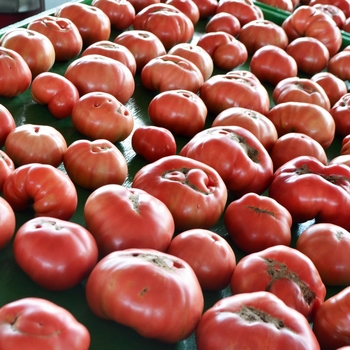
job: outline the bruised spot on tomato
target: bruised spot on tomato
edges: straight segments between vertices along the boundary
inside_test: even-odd
[[[130,256],[134,257],[146,260],[146,261],[151,263],[162,269],[169,270],[173,270],[182,269],[186,267],[180,262],[181,261],[169,259],[158,255],[149,253],[145,254],[141,253],[134,253]]]

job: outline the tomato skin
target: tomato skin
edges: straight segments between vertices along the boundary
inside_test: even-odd
[[[349,116],[348,118],[350,111],[350,93],[345,93],[333,106],[330,111],[331,114],[334,119],[336,127],[336,134],[337,134],[343,137],[347,136],[350,132],[350,127]]]
[[[82,139],[76,141],[69,145],[69,146],[64,154],[63,161],[64,166],[71,180],[77,185],[90,190],[94,190],[104,185],[112,183],[121,184],[125,181],[128,173],[128,166],[123,154],[114,144],[107,140],[99,140],[99,139],[91,141]]]
[[[136,153],[144,158],[149,162],[155,161],[163,157],[176,154],[176,141],[172,133],[167,129],[162,127],[152,126],[139,126],[134,132],[132,136],[132,147]]]
[[[200,18],[200,13],[199,9],[197,5],[194,1],[182,0],[166,0],[165,3],[175,6],[175,7],[189,17],[193,24],[197,24]]]
[[[47,104],[50,112],[53,116],[59,119],[67,118],[71,115],[73,108],[79,97],[79,92],[73,83],[66,78],[59,74],[51,72],[43,72],[36,76],[33,81],[31,87],[31,94],[34,101],[40,104]]]
[[[167,250],[174,233],[174,220],[169,210],[165,204],[150,194],[142,190],[134,188],[128,188],[115,184],[110,184],[101,187],[92,192],[86,201],[84,207],[84,216],[87,227],[95,238],[99,248],[100,255],[104,256],[114,251],[132,248],[146,248],[155,249],[163,252]],[[131,219],[125,221],[125,216]],[[104,215],[100,214],[103,209]],[[118,226],[118,230],[114,229]]]
[[[206,25],[205,30],[206,33],[213,32],[225,32],[235,37],[238,37],[239,33],[240,33],[241,27],[240,23],[237,17],[229,13],[223,12],[219,12],[212,16],[208,21]]]
[[[218,4],[217,0],[192,0],[197,6],[199,10],[201,19],[206,19],[214,15],[215,15],[218,5]]]
[[[193,332],[201,317],[204,305],[203,294],[197,278],[191,267],[183,260],[162,252],[150,249],[125,249],[127,250],[112,252],[98,263],[87,280],[86,289],[87,302],[94,313],[99,317],[116,321],[134,329],[144,337],[157,339],[167,343],[174,343],[186,338]],[[106,288],[112,280],[114,288]]]
[[[16,123],[14,118],[12,114],[4,105],[0,104],[0,126],[1,124],[0,133],[0,147],[4,146],[6,138],[7,138],[8,134],[16,128]]]
[[[350,75],[349,63],[350,61],[350,50],[346,48],[342,51],[337,53],[332,57],[330,59],[328,63],[327,70],[329,72],[335,75],[340,79],[345,81],[349,79]]]
[[[20,211],[28,208],[31,200],[34,202],[32,206],[36,217],[43,216],[49,216],[60,219],[67,220],[71,218],[75,211],[77,206],[77,193],[74,185],[70,179],[59,169],[47,164],[32,163],[20,166],[11,173],[5,181],[3,189],[4,197],[15,211]]]
[[[222,299],[217,302],[204,313],[196,329],[196,344],[198,350],[233,349],[242,349],[242,348],[259,350],[270,349],[281,349],[292,350],[296,349],[313,350],[320,350],[317,340],[304,316],[288,306],[272,293],[261,291],[262,292],[243,293],[227,297]],[[277,321],[285,326],[280,328],[273,323]]]
[[[224,210],[227,199],[227,189],[222,179],[216,170],[201,162],[183,156],[175,155],[162,158],[155,162],[148,164],[143,167],[135,174],[132,187],[142,189],[148,192],[165,203],[171,212],[174,218],[176,230],[185,230],[193,228],[209,228],[215,224],[219,219]]]
[[[263,0],[262,3],[273,7],[278,9],[286,11],[291,13],[298,4],[299,6],[300,1],[298,0]]]
[[[0,310],[0,347],[5,350],[26,348],[28,350],[62,348],[68,348],[72,350],[88,350],[90,345],[90,334],[87,328],[81,323],[66,309],[48,300],[34,297],[27,297],[13,301],[2,306]],[[9,326],[11,326],[11,330],[9,333]]]
[[[8,202],[2,197],[0,197],[0,210],[1,214],[0,221],[1,232],[0,239],[0,249],[3,249],[11,240],[14,235],[16,227],[16,217],[14,212],[12,208]]]
[[[4,183],[8,176],[12,173],[15,168],[15,165],[12,159],[2,150],[0,150],[0,192],[2,192]]]
[[[54,291],[62,291],[74,287],[87,278],[90,273],[96,264],[98,259],[98,250],[97,245],[91,233],[82,226],[73,222],[57,219],[50,217],[42,217],[32,219],[26,222],[17,230],[13,245],[14,258],[20,267],[32,280],[43,288]]]
[[[291,242],[291,236],[292,218],[289,211],[272,198],[258,195],[254,193],[248,193],[241,197],[231,202],[226,209],[224,216],[224,224],[234,244],[247,253],[253,253],[277,245],[284,245],[289,246]]]

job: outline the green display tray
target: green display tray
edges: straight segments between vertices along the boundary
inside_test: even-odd
[[[51,292],[40,287],[31,280],[17,265],[14,259],[11,241],[0,253],[0,306],[15,300],[30,296],[45,298],[67,309],[82,323],[89,329],[91,336],[91,350],[159,350],[175,349],[196,350],[194,335],[176,344],[166,344],[150,339],[143,338],[131,329],[111,321],[100,320],[90,310],[86,302],[85,296],[84,283],[63,292]],[[27,124],[44,124],[53,126],[63,134],[68,144],[85,137],[78,133],[73,126],[70,118],[60,120],[53,117],[48,111],[47,106],[39,105],[32,100],[29,88],[25,93],[13,98],[0,97],[0,103],[7,107],[14,117],[17,125]],[[141,82],[139,74],[135,75],[136,87],[135,93],[126,104],[133,114],[135,119],[135,127],[144,124],[151,124],[147,112],[147,106],[156,93],[145,89]],[[123,153],[127,161],[129,173],[124,185],[130,187],[134,175],[147,161],[136,155],[131,146],[131,135],[124,141],[116,144]],[[91,191],[77,187],[79,202],[77,210],[71,220],[85,226],[83,211],[84,204]],[[279,24],[288,16],[288,12],[278,10],[257,2],[258,6],[262,9],[266,19],[271,20]],[[228,287],[224,290],[213,292],[204,292],[205,302],[205,309],[209,308],[217,301],[229,295],[230,291]],[[234,249],[238,262],[245,254],[232,245],[221,218],[212,230],[227,239]],[[55,10],[50,10],[0,30],[0,36],[12,27],[25,27],[30,21],[43,15],[53,14]],[[28,210],[21,212],[16,212],[17,228],[33,217],[33,212]],[[340,154],[341,140],[336,138],[332,145],[327,151],[329,160]],[[206,21],[200,20],[195,29],[194,44],[205,31]],[[63,75],[70,62],[56,63],[51,70],[52,71]],[[293,226],[293,244],[300,233],[310,222]],[[178,152],[189,139],[182,137],[176,137]],[[337,292],[343,288],[327,288],[327,297]],[[343,47],[350,43],[348,33],[342,33],[344,38]],[[211,126],[214,116],[208,114],[206,126]],[[249,70],[249,61],[238,69]],[[113,31],[110,39],[112,40],[120,33]],[[214,74],[223,73],[219,70],[215,69]],[[82,2],[90,5],[91,1],[82,1]],[[271,92],[272,87],[267,85],[267,89]],[[62,164],[59,168],[65,171]]]

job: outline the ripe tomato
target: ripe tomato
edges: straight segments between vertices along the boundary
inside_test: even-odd
[[[40,104],[47,104],[50,112],[55,118],[62,119],[71,116],[72,111],[75,104],[79,98],[79,92],[73,83],[58,73],[50,72],[43,72],[36,76],[33,81],[31,87],[31,94],[34,101]]]
[[[346,47],[343,51],[337,53],[332,57],[330,59],[328,63],[327,70],[328,72],[333,74],[343,81],[349,80],[350,78],[350,71],[349,67],[350,63],[350,45],[347,49]]]
[[[263,0],[262,3],[272,7],[275,8],[288,12],[292,13],[295,7],[300,4],[300,1],[298,0]]]
[[[240,23],[237,17],[229,13],[223,12],[219,12],[214,15],[208,20],[206,25],[205,30],[206,33],[215,32],[224,32],[229,34],[235,37],[238,37],[239,33],[240,33],[241,27]]]
[[[350,113],[350,93],[345,93],[333,106],[330,111],[331,114],[334,119],[336,127],[336,133],[341,136],[344,137],[350,134],[350,123],[349,119]]]
[[[163,157],[176,154],[176,141],[172,133],[166,128],[155,126],[139,126],[133,133],[131,141],[133,150],[149,162],[155,161]]]
[[[204,129],[206,119],[208,113],[207,108],[203,101],[196,93],[186,90],[169,90],[157,94],[150,102],[148,106],[148,113],[151,120],[155,125],[166,128],[175,134],[190,137],[194,136],[195,134]]]
[[[343,11],[346,17],[349,17],[350,15],[350,1],[348,0],[333,0],[332,3],[335,7],[336,6]],[[326,5],[330,3],[329,2],[328,0],[310,0],[309,2],[310,6],[313,6],[317,4],[322,4]]]
[[[180,233],[173,238],[166,253],[176,256],[185,261],[191,266],[194,271],[203,290],[220,290],[226,288],[229,283],[236,264],[236,257],[234,252],[228,242],[218,234],[209,230],[203,229],[192,229]]]
[[[5,350],[26,348],[27,350],[42,349],[51,349],[56,347],[65,348],[73,350],[88,350],[90,346],[90,334],[87,328],[81,323],[66,309],[48,300],[34,297],[27,297],[13,301],[2,306],[0,310],[0,347]]]
[[[98,250],[96,242],[90,232],[82,226],[73,222],[57,219],[50,217],[41,217],[29,220],[19,227],[16,233],[13,245],[13,251],[16,262],[19,266],[32,280],[43,288],[54,291],[62,291],[74,287],[87,278],[98,260]]]
[[[134,8],[136,13],[140,12],[143,9],[149,5],[156,3],[160,3],[162,1],[158,0],[129,0],[131,4],[132,4]]]
[[[194,1],[182,0],[166,0],[165,3],[171,5],[175,7],[189,17],[193,24],[196,25],[198,22],[200,18],[200,13],[199,9],[197,5]]]
[[[252,253],[257,252],[275,245],[290,245],[292,236],[291,232],[292,222],[292,218],[289,211],[272,198],[265,196],[261,196],[254,193],[248,193],[241,197],[231,202],[226,209],[224,216],[224,223],[228,233],[235,245],[247,253]]]
[[[28,65],[32,73],[32,77],[36,77],[39,73],[45,72],[51,69],[55,61],[55,50],[53,45],[48,37],[36,31],[25,28],[15,28],[6,32],[0,39],[0,45],[5,48],[11,49],[19,53]]]
[[[313,262],[321,276],[323,283],[328,286],[344,286],[350,284],[350,266],[348,258],[350,250],[350,232],[339,226],[329,223],[319,223],[310,226],[303,231],[296,241],[296,248],[310,258]]]
[[[159,199],[167,205],[173,216],[177,230],[185,230],[193,228],[209,228],[215,224],[219,219],[223,212],[227,201],[227,189],[222,179],[216,170],[205,164],[190,158],[177,155],[162,158],[155,162],[148,164],[143,167],[135,174],[132,185],[133,187],[142,189]]]
[[[206,19],[214,15],[215,15],[217,9],[218,3],[218,1],[216,0],[192,0],[197,6],[199,10],[201,19]]]
[[[72,122],[74,127],[82,134],[93,139],[105,139],[113,143],[125,140],[132,132],[134,125],[134,117],[130,110],[114,96],[105,92],[94,91],[81,96],[74,106],[72,113]]]
[[[63,75],[76,86],[81,96],[90,92],[106,92],[116,97],[121,103],[125,104],[133,94],[135,89],[135,83],[133,75],[127,66],[120,62],[109,57],[98,54],[93,54],[81,57],[71,62]],[[113,80],[109,78],[113,76]]]
[[[157,339],[163,342],[174,343],[187,338],[194,330],[202,315],[204,304],[203,294],[197,278],[191,267],[183,260],[165,253],[150,249],[126,249],[122,251],[112,252],[101,260],[93,270],[87,281],[86,288],[86,296],[88,304],[95,315],[104,319],[112,320],[132,328],[144,337]]]
[[[4,183],[8,176],[12,173],[15,168],[15,165],[12,159],[2,150],[0,150],[0,192],[3,192],[3,187]]]
[[[104,185],[112,183],[121,184],[125,181],[128,173],[128,166],[123,154],[114,144],[109,141],[104,139],[102,140],[97,139],[92,141],[80,139],[74,142],[69,146],[64,154],[63,160],[64,166],[71,180],[77,185],[90,190],[94,190]]]
[[[86,201],[84,207],[84,216],[88,230],[93,234],[98,245],[99,249],[100,255],[104,256],[114,251],[130,248],[149,248],[161,251],[166,251],[174,234],[174,220],[169,210],[165,204],[150,194],[142,190],[134,188],[128,188],[115,184],[109,184],[101,187],[92,192]],[[128,220],[124,220],[127,216]]]
[[[0,197],[0,210],[1,214],[0,219],[0,226],[1,230],[0,239],[0,249],[4,248],[11,240],[15,232],[16,226],[16,219],[15,214],[12,208],[8,202],[2,197]]]
[[[6,137],[7,139],[8,134],[16,128],[16,123],[14,118],[8,108],[1,104],[0,105],[0,126],[1,124],[0,133],[0,147],[2,147],[5,143]]]
[[[3,191],[4,197],[15,211],[20,211],[32,207],[37,217],[42,216],[49,216],[60,219],[67,220],[71,218],[75,212],[77,205],[77,193],[74,185],[67,175],[57,168],[47,164],[41,164],[33,163],[20,166],[11,173],[6,180],[3,187]]]
[[[341,30],[346,20],[346,16],[342,9],[335,5],[330,3],[326,4],[318,3],[314,3],[316,4],[312,5],[313,7],[323,12],[332,18]]]
[[[49,15],[34,19],[28,24],[27,28],[31,30],[39,32],[49,38],[55,49],[55,62],[66,61],[76,58],[82,50],[83,44],[83,40],[77,27],[70,19],[57,17]]]

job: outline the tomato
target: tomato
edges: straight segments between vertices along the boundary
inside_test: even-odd
[[[51,69],[55,61],[55,50],[53,45],[48,37],[36,31],[24,28],[15,28],[7,31],[0,39],[0,45],[5,48],[11,49],[19,53],[28,65],[31,71],[33,77],[34,77],[43,72],[45,72]]]
[[[176,154],[176,141],[172,133],[167,129],[162,127],[154,126],[139,126],[133,133],[131,142],[133,150],[149,162],[155,161],[163,157]]]
[[[214,52],[219,46],[224,45],[236,38],[234,36],[226,32],[222,31],[214,31],[216,32],[211,32],[205,33],[201,36],[198,39],[196,45],[202,48],[212,57],[214,56]]]
[[[142,189],[159,199],[166,204],[173,216],[177,230],[185,230],[193,228],[209,228],[215,224],[219,219],[223,212],[227,201],[227,190],[225,184],[217,171],[205,164],[190,158],[177,155],[162,158],[157,161],[146,165],[139,170],[135,175],[133,180],[132,187]]]
[[[67,61],[76,58],[82,50],[83,44],[83,39],[77,27],[70,19],[57,17],[49,15],[32,20],[28,25],[27,28],[31,30],[39,32],[49,38],[55,49],[55,62]]]
[[[74,106],[72,113],[72,121],[73,125],[80,133],[93,139],[105,139],[113,143],[125,140],[132,132],[134,125],[134,118],[132,112],[114,96],[105,92],[94,91],[81,96]]]
[[[17,127],[12,131],[8,135],[5,142],[5,150],[8,155],[16,165],[22,165],[32,163],[38,163],[49,164],[57,168],[61,163],[63,159],[63,155],[67,148],[67,144],[65,138],[58,130],[51,126],[45,125],[24,124]]]
[[[133,76],[135,75],[137,66],[135,57],[127,47],[107,40],[102,40],[104,41],[99,41],[90,45],[82,52],[82,56],[93,54],[98,54],[112,58],[122,63],[127,66],[130,70]],[[109,0],[103,0],[106,1],[111,1]]]
[[[154,124],[168,129],[175,134],[190,137],[194,136],[195,134],[204,129],[208,111],[206,106],[202,99],[195,93],[187,90],[175,89],[177,90],[170,90],[159,93],[151,100],[148,106],[148,113],[149,117]]]
[[[167,50],[179,43],[184,43],[190,41],[194,34],[194,26],[189,17],[172,5],[165,3],[160,3],[156,4],[151,4],[137,13],[133,22],[133,28],[136,30],[145,30],[151,32],[157,36]]]
[[[254,192],[260,194],[266,190],[270,183],[273,173],[273,163],[267,151],[256,137],[250,132],[243,127],[235,126],[219,126],[206,129],[196,134],[180,151],[180,155],[191,158],[204,163],[212,167],[218,172],[225,183],[228,190],[238,197],[249,192]]]
[[[349,345],[349,330],[348,326],[349,312],[350,287],[347,287],[329,298],[324,302],[318,311],[314,320],[313,326],[313,330],[322,349],[329,350],[338,348],[344,346]]]
[[[324,70],[328,63],[330,57],[329,52],[326,46],[319,40],[315,38],[311,37],[300,37],[292,41],[285,49],[288,54],[294,58],[298,66],[299,71],[310,75],[318,73]]]
[[[341,146],[340,154],[342,155],[346,155],[350,154],[350,134],[348,135],[347,135],[342,139]]]
[[[1,124],[0,133],[0,146],[2,147],[5,143],[6,137],[7,139],[8,134],[16,128],[16,123],[14,118],[12,114],[8,109],[8,108],[1,104],[0,105],[0,126]]]
[[[348,185],[348,180],[350,177],[350,170],[347,166],[338,164],[326,165],[323,164],[315,158],[307,156],[301,156],[291,160],[283,165],[275,172],[274,177],[269,189],[269,196],[275,199],[291,213],[294,223],[304,222],[308,220],[314,219],[318,222],[326,222],[338,225],[346,229],[350,229],[350,224],[348,219],[348,215],[350,204],[350,197]]]
[[[311,137],[303,133],[294,132],[290,132],[283,135],[277,139],[270,152],[270,155],[274,165],[274,170],[276,170],[288,161],[299,156],[305,155],[314,157],[322,163],[326,165],[328,161],[326,152],[325,151],[321,144]]]
[[[192,229],[180,233],[173,238],[166,253],[176,256],[185,261],[191,266],[194,271],[203,290],[220,290],[226,288],[229,283],[236,264],[236,257],[234,252],[228,242],[218,234],[209,230],[203,229]]]
[[[26,348],[28,350],[40,349],[68,348],[72,350],[88,350],[90,345],[90,334],[87,328],[81,323],[66,309],[48,300],[34,297],[27,297],[7,303],[0,308],[0,347],[5,350]]]
[[[50,165],[33,163],[20,166],[13,171],[6,180],[3,187],[3,191],[4,197],[15,211],[21,211],[32,207],[37,217],[42,216],[49,216],[60,219],[67,220],[71,218],[75,211],[77,206],[77,193],[74,185],[67,175],[57,168]]]
[[[198,22],[200,18],[200,13],[199,9],[197,5],[194,1],[182,0],[166,0],[165,3],[171,5],[175,7],[189,17],[193,24],[196,25]]]
[[[326,149],[330,146],[334,139],[335,133],[335,122],[331,114],[326,110],[318,105],[304,102],[291,102],[280,103],[272,107],[266,115],[274,124],[280,137],[290,132],[296,132],[305,134],[320,143],[323,148]],[[302,118],[298,118],[295,116],[302,116]]]
[[[95,91],[108,93],[114,96],[123,104],[127,102],[133,94],[135,89],[135,83],[134,78],[129,68],[122,63],[109,57],[98,54],[93,54],[81,57],[71,62],[63,75],[76,86],[79,92],[80,96]],[[109,78],[113,75],[113,79]]]
[[[296,248],[310,258],[316,267],[325,285],[330,286],[344,286],[349,284],[350,278],[349,279],[350,266],[348,260],[348,256],[350,249],[350,233],[340,226],[329,223],[319,223],[310,226],[303,231],[296,241]]]
[[[275,8],[288,12],[293,12],[295,6],[298,5],[299,5],[299,0],[263,0],[262,3],[272,7]]]
[[[346,16],[344,12],[340,8],[333,4],[328,4],[314,3],[316,4],[312,5],[313,7],[323,12],[332,18],[341,30],[346,20]]]
[[[336,127],[336,133],[341,136],[343,137],[347,136],[350,132],[350,124],[349,120],[350,110],[350,93],[345,93],[333,106],[330,111],[331,114],[334,119]]]
[[[73,3],[65,3],[59,6],[55,11],[54,16],[62,18],[68,18],[75,24],[79,31],[81,35],[83,41],[83,45],[86,47],[90,45],[95,42],[102,40],[108,40],[110,36],[111,32],[111,23],[109,18],[102,10],[95,6],[88,5],[84,3]]]
[[[224,110],[216,116],[212,124],[212,127],[221,126],[221,127],[228,126],[238,126],[242,127],[246,129],[256,136],[257,138],[265,148],[269,152],[274,144],[278,138],[278,136],[276,128],[272,121],[262,114],[253,110],[241,107],[232,107]]]
[[[23,271],[36,283],[43,288],[54,291],[62,291],[74,287],[87,278],[98,260],[98,250],[97,245],[91,233],[82,226],[73,222],[57,219],[50,217],[41,217],[32,219],[26,222],[17,230],[13,244],[13,251],[16,262]]]
[[[104,139],[101,140],[97,139],[92,141],[80,139],[74,142],[69,146],[64,154],[63,160],[64,166],[70,178],[75,184],[87,189],[92,190],[107,184],[113,183],[122,184],[126,179],[128,172],[128,166],[123,154],[114,144],[109,141]]]
[[[114,40],[115,43],[122,45],[128,48],[131,53],[133,54],[136,61],[137,71],[141,72],[142,68],[152,59],[162,55],[166,54],[166,51],[164,45],[156,35],[150,32],[142,30],[134,30],[129,31],[125,31],[118,35]]]
[[[215,32],[224,32],[236,37],[240,34],[241,27],[240,23],[237,17],[229,13],[223,12],[219,12],[214,15],[208,20],[206,25],[205,30],[206,33]]]
[[[16,227],[16,219],[15,214],[12,208],[8,202],[2,197],[0,197],[0,210],[1,214],[0,221],[1,234],[0,237],[0,249],[4,248],[11,240],[14,235]]]
[[[31,87],[31,94],[34,101],[40,104],[47,104],[50,112],[55,118],[62,119],[71,116],[72,111],[75,104],[79,98],[79,92],[73,83],[58,73],[48,72],[43,72],[36,76],[33,81]]]
[[[111,25],[111,27],[117,30],[125,30],[129,28],[133,23],[135,16],[136,12],[134,7],[130,1],[126,0],[94,0],[91,2],[91,6],[94,6],[102,10],[109,18]]]
[[[143,9],[148,6],[152,4],[156,4],[162,2],[159,0],[129,0],[131,4],[132,4],[134,8],[136,13],[140,12]]]
[[[345,16],[348,17],[350,16],[350,1],[348,0],[333,0],[332,3],[333,5],[337,7],[344,12]],[[326,5],[330,4],[328,0],[310,0],[309,2],[310,6],[314,6],[317,4],[321,4]]]
[[[3,192],[3,187],[4,183],[8,176],[12,173],[15,168],[15,165],[12,159],[2,150],[0,150],[0,192]]]
[[[88,304],[96,316],[111,320],[132,328],[142,336],[148,338],[153,338],[168,343],[175,343],[188,337],[194,330],[202,314],[204,303],[203,294],[197,278],[191,267],[183,260],[162,252],[151,249],[125,249],[127,250],[113,252],[102,259],[96,266],[87,280],[86,289],[86,296]]]
[[[182,57],[177,55],[165,54],[149,61],[143,68],[141,72],[141,80],[143,85],[150,90],[156,90],[160,92],[182,89],[191,91],[195,93],[198,92],[204,81],[202,73],[196,65],[188,59]]]
[[[166,252],[174,233],[174,220],[171,213],[164,203],[150,194],[140,189],[134,188],[127,188],[117,184],[110,184],[101,187],[92,192],[86,201],[84,207],[84,216],[88,230],[93,234],[98,245],[99,249],[100,255],[104,256],[114,251],[130,248],[148,248]],[[127,216],[128,220],[124,220]]]
[[[339,78],[340,79],[345,81],[350,79],[350,71],[349,67],[350,61],[350,50],[348,49],[344,49],[343,51],[339,52],[332,57],[330,59],[328,63],[327,70],[328,72],[333,74]]]
[[[254,193],[247,193],[240,198],[233,201],[228,205],[224,215],[224,225],[230,237],[235,245],[247,253],[254,253],[273,246],[280,245],[284,245],[289,246],[291,242],[292,217],[286,208],[285,208],[272,198],[265,196],[261,196]]]
[[[0,96],[9,97],[14,97],[19,95],[26,91],[29,87],[32,81],[32,74],[30,69],[26,61],[22,57],[22,56],[12,49],[8,49],[0,46]]]
[[[262,82],[267,82],[275,86],[282,81],[288,78],[296,77],[298,73],[298,68],[297,63],[294,58],[290,55],[283,49],[274,45],[266,45],[256,50],[252,56],[250,62],[250,71]]]
[[[218,1],[216,0],[192,0],[197,6],[199,10],[201,19],[206,19],[214,15],[215,15],[217,9],[218,3]]]
[[[293,350],[297,349],[304,350],[320,350],[317,340],[308,322],[303,315],[289,307],[282,301],[271,293],[260,291],[262,292],[244,293],[227,297],[220,300],[207,310],[202,317],[195,331],[197,350],[204,350],[229,349],[227,348],[264,350],[268,348],[273,349],[278,349]]]

